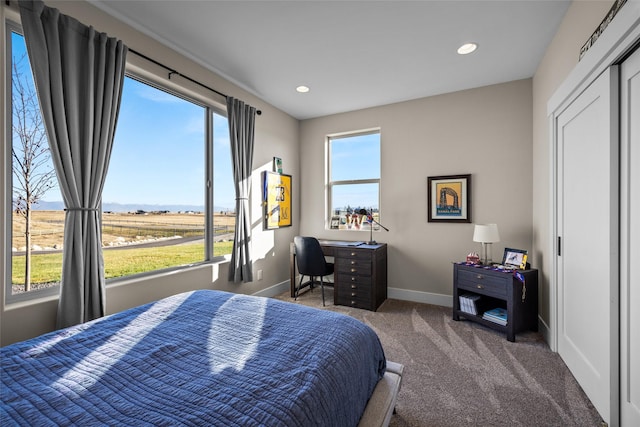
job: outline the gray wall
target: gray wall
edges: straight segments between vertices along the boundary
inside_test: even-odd
[[[326,230],[324,226],[324,149],[326,134],[381,127],[381,222],[392,231],[375,233],[374,240],[388,243],[388,283],[391,297],[451,305],[452,262],[464,260],[467,253],[473,250],[480,252],[480,244],[472,242],[473,224],[429,223],[427,219],[427,176],[472,174],[472,221],[479,223],[497,223],[502,241],[493,245],[493,259],[501,259],[504,246],[531,250],[532,196],[532,103],[531,79],[512,82],[303,121],[300,136],[301,234],[334,239],[368,240],[369,232]]]

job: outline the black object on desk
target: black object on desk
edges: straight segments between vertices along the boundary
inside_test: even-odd
[[[453,320],[460,320],[460,316],[496,330],[506,333],[508,341],[515,341],[515,333],[526,330],[538,331],[538,270],[534,269],[524,270],[500,270],[489,267],[470,265],[462,263],[454,263],[453,294]],[[479,295],[483,301],[481,306],[483,310],[478,311],[477,315],[462,310],[460,304],[460,294]],[[506,326],[483,317],[483,311],[487,311],[493,308],[501,308],[506,310]]]
[[[319,240],[325,256],[334,257],[335,270],[334,277],[334,304],[355,307],[375,311],[387,297],[387,245],[382,243],[371,245],[361,242],[326,240]],[[296,261],[295,246],[291,242],[290,249],[290,287],[291,297],[295,296]]]

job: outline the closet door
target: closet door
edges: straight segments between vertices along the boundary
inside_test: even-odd
[[[616,69],[607,69],[556,118],[557,198],[557,226],[560,252],[557,259],[557,288],[558,352],[606,422],[616,424],[617,408],[612,408],[612,403],[617,401],[618,379],[617,333],[618,321],[618,274],[618,197],[617,102]]]
[[[621,224],[620,315],[620,394],[621,426],[640,426],[640,269],[638,265],[640,258],[640,51],[639,49],[621,65],[620,97],[621,105],[620,113],[621,135]]]

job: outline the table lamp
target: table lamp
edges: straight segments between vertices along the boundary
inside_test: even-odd
[[[388,232],[390,230],[373,218],[373,212],[369,212],[365,209],[361,209],[357,212],[361,215],[366,215],[370,221],[370,240],[366,243],[369,245],[373,245],[377,244],[377,242],[373,240],[372,235],[373,237],[373,223],[377,224],[381,227]]]
[[[495,242],[499,242],[500,240],[497,224],[476,224],[474,229],[473,240],[475,242],[482,242],[482,260],[483,264],[487,265],[492,262],[491,255],[487,254],[491,252],[491,244]]]

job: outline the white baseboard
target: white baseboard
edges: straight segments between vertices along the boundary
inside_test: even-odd
[[[557,349],[553,348],[551,338],[551,331],[549,327],[539,315],[538,317],[538,331],[542,334],[544,341],[548,344],[550,348],[553,352],[557,352]]]
[[[437,305],[447,307],[452,307],[453,305],[451,295],[438,294],[420,291],[409,290],[397,288],[388,288],[387,291],[388,298],[393,299]]]
[[[452,307],[452,296],[441,294],[395,288],[387,288],[387,294],[389,299],[394,299],[429,304],[447,307]],[[289,280],[285,281],[260,291],[252,295],[267,297],[273,297],[289,290],[290,289]],[[538,316],[538,325],[539,331],[542,335],[544,340],[549,344],[551,335],[548,325]],[[552,351],[556,351],[554,348]]]
[[[387,294],[389,299],[395,299],[414,302],[424,303],[448,307],[452,307],[452,296],[448,295],[438,294],[420,291],[407,290],[398,288],[387,288]],[[290,289],[289,280],[287,280],[280,283],[264,289],[253,294],[253,295],[267,297],[273,297],[289,290]]]
[[[280,283],[264,289],[253,294],[253,295],[257,296],[266,297],[274,297],[280,294],[289,290],[290,289],[289,280],[287,280]]]

